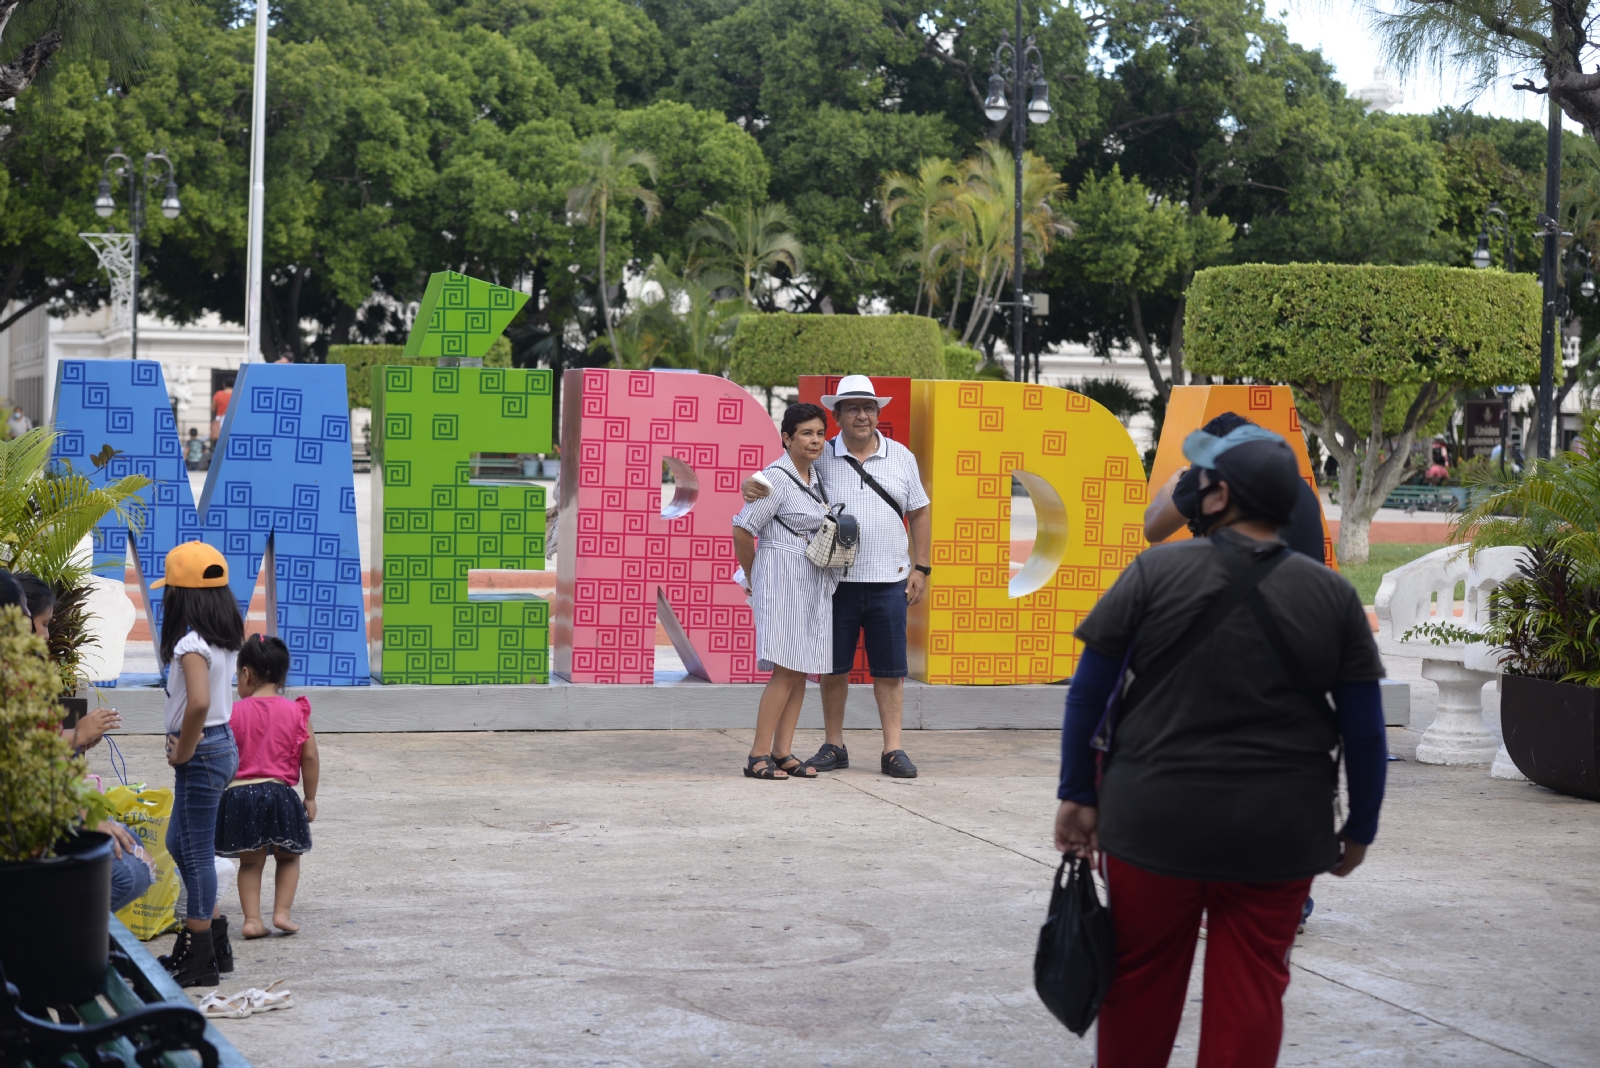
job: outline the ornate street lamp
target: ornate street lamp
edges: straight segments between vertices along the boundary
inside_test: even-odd
[[[1052,117],[1040,54],[1033,35],[1023,36],[1023,0],[1017,0],[1015,7],[1015,39],[1021,46],[1013,45],[1011,34],[1003,29],[994,56],[987,94],[982,105],[983,114],[992,122],[998,123],[1011,116],[1015,167],[1014,190],[1014,235],[1013,298],[1010,304],[1013,326],[1014,379],[1021,380],[1023,368],[1023,318],[1030,306],[1023,296],[1023,201],[1025,120],[1041,125]],[[1024,104],[1024,90],[1029,91],[1030,99]]]
[[[1492,233],[1502,237],[1505,251],[1505,268],[1508,272],[1514,271],[1515,253],[1515,241],[1507,213],[1492,201],[1485,213],[1478,240],[1478,245],[1471,259],[1472,264],[1475,268],[1482,269],[1488,268],[1493,261],[1489,248],[1489,240]]]
[[[152,178],[150,167],[152,161],[158,161],[166,166],[166,181],[159,207],[162,215],[171,221],[180,215],[182,206],[178,196],[174,165],[164,151],[144,153],[142,168],[135,181],[134,162],[118,148],[105,160],[94,206],[97,215],[108,219],[117,208],[112,193],[112,179],[125,179],[130,187],[131,245],[132,276],[130,301],[131,359],[137,359],[137,308],[139,284],[140,239],[145,223],[145,200]],[[113,170],[113,161],[121,161]],[[160,181],[159,169],[154,179]]]

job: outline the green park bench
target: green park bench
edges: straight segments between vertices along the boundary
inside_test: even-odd
[[[83,1068],[118,1065],[134,1068],[190,1068],[197,1063],[206,1068],[250,1068],[249,1063],[194,1006],[190,999],[131,932],[112,915],[110,919],[111,947],[106,986],[102,996],[72,1007],[54,1009],[61,1021],[31,1015],[21,1010],[14,988],[6,985],[0,971],[0,1065],[19,1068],[55,1068],[58,1064]]]
[[[1402,485],[1395,488],[1386,499],[1383,506],[1387,508],[1429,511],[1460,511],[1467,507],[1470,495],[1467,487],[1453,486]]]

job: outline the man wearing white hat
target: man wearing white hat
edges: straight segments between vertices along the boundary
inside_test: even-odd
[[[880,408],[892,399],[878,395],[869,376],[849,374],[840,380],[837,393],[822,396],[822,405],[833,412],[842,432],[828,443],[815,464],[830,502],[841,503],[858,521],[862,537],[855,562],[833,595],[833,673],[821,679],[826,741],[816,756],[805,762],[823,772],[849,767],[842,729],[849,681],[859,637],[863,635],[884,737],[881,771],[893,777],[916,778],[917,769],[900,746],[904,681],[908,673],[906,650],[906,609],[922,600],[930,573],[931,518],[917,463],[909,449],[877,432]],[[746,501],[764,497],[770,490],[752,478],[741,486]]]

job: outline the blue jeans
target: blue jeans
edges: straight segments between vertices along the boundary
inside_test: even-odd
[[[146,863],[124,847],[121,857],[113,856],[111,868],[111,911],[118,911],[141,896],[148,890],[151,883],[150,871]]]
[[[217,888],[214,859],[216,822],[223,792],[237,770],[239,758],[233,735],[227,725],[206,727],[191,759],[175,768],[174,806],[165,841],[187,893],[186,916],[191,919],[210,919],[216,904]]]

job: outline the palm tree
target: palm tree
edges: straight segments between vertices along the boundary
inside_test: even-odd
[[[981,154],[962,162],[962,191],[938,208],[959,218],[963,232],[963,265],[975,274],[974,302],[961,341],[969,345],[986,335],[1000,291],[1010,278],[1014,257],[1014,167],[1011,152],[996,142],[986,141]],[[1067,187],[1044,161],[1028,151],[1023,158],[1023,233],[1025,257],[1037,264],[1048,253],[1057,236],[1071,236],[1071,222],[1058,216],[1056,208]]]
[[[587,173],[583,181],[569,190],[566,209],[572,218],[585,224],[598,223],[598,279],[601,316],[613,353],[620,354],[611,320],[606,279],[607,223],[609,212],[617,201],[637,200],[644,208],[646,225],[654,221],[662,209],[661,201],[655,193],[638,182],[637,171],[643,170],[653,182],[658,175],[658,162],[653,154],[645,150],[622,150],[608,137],[598,134],[580,147],[579,158]]]
[[[786,266],[792,278],[805,270],[803,245],[792,232],[797,223],[782,203],[766,203],[757,207],[749,204],[729,206],[715,205],[704,210],[703,217],[688,230],[691,244],[690,271],[696,274],[708,268],[725,268],[736,274],[745,300],[755,306],[761,281],[780,265]]]
[[[919,282],[913,314],[921,314],[923,296],[927,293],[930,316],[937,301],[937,283],[949,261],[948,253],[960,239],[960,228],[953,216],[943,208],[961,191],[961,177],[958,167],[947,158],[926,158],[920,161],[915,176],[896,171],[884,174],[879,193],[885,223],[892,228],[897,215],[906,210],[914,213],[913,230],[917,245],[905,257],[918,268]]]
[[[741,315],[752,308],[742,297],[718,297],[719,292],[734,289],[736,280],[725,271],[709,270],[698,275],[679,273],[657,254],[646,277],[647,284],[622,322],[622,345],[629,362],[618,365],[646,367],[657,361],[680,367],[692,367],[706,374],[725,375],[729,362],[728,343]]]

